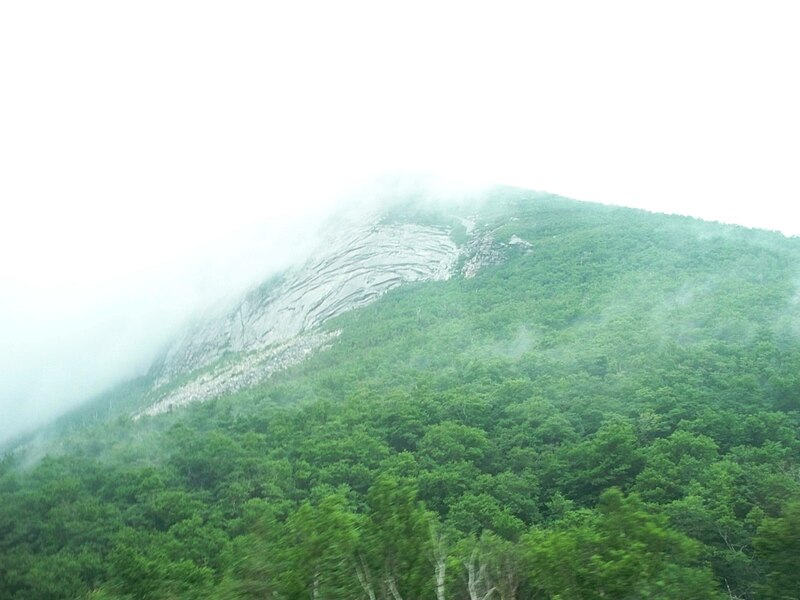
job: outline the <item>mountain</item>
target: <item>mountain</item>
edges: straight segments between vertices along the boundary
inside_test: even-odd
[[[383,223],[380,214],[372,212],[338,220],[327,229],[318,248],[306,262],[253,291],[220,315],[199,322],[171,346],[155,368],[159,386],[170,382],[177,376],[213,365],[226,356],[237,353],[240,357],[174,390],[147,410],[145,414],[156,414],[191,401],[205,400],[252,385],[333,342],[338,332],[320,333],[320,327],[340,314],[369,304],[388,291],[406,282],[444,280],[452,275],[460,251],[450,236],[448,228],[407,223]]]
[[[5,456],[0,468],[0,599],[11,598],[552,598],[793,598],[800,486],[800,240],[775,233],[582,202],[499,186],[476,195],[439,201],[422,191],[373,209],[350,211],[330,224],[312,255],[217,311],[201,316],[158,358],[149,375],[98,398],[52,428],[47,440]]]
[[[443,281],[455,276],[471,278],[484,266],[501,262],[510,248],[530,249],[533,245],[514,235],[506,244],[495,240],[490,227],[477,227],[473,216],[442,213],[426,224],[389,217],[378,210],[342,214],[325,229],[317,248],[305,262],[252,290],[232,306],[199,320],[166,350],[150,372],[156,377],[155,390],[165,387],[168,391],[139,415],[154,415],[198,401],[203,401],[255,385],[277,372],[300,362],[313,353],[330,347],[341,330],[321,331],[322,327],[337,316],[372,303],[388,292],[406,283]],[[179,377],[199,372],[177,388],[169,385]]]

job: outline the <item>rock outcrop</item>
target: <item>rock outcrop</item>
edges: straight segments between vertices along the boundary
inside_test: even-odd
[[[221,318],[211,319],[193,328],[167,352],[159,369],[161,380],[169,380],[180,374],[195,370],[216,362],[226,354],[260,350],[292,339],[304,333],[314,330],[327,321],[347,311],[366,305],[404,282],[448,279],[460,252],[445,228],[407,224],[389,225],[372,223],[337,232],[326,239],[317,252],[299,269],[291,271],[266,288],[252,291],[236,306]]]
[[[453,241],[449,227],[403,223],[384,223],[377,214],[342,221],[326,235],[317,250],[301,267],[293,269],[252,291],[229,309],[197,323],[172,345],[153,369],[156,378],[153,391],[153,404],[136,416],[159,414],[192,402],[206,400],[251,386],[329,346],[339,332],[326,331],[322,325],[341,314],[371,303],[387,292],[407,282],[446,280],[456,272],[469,279],[483,267],[501,262],[507,245],[495,243],[491,232],[476,227],[473,219],[460,219],[469,238],[461,248]],[[174,382],[188,375],[188,381],[177,387]],[[515,236],[511,244],[530,245]]]
[[[191,403],[204,401],[253,386],[270,377],[275,373],[300,363],[314,352],[326,349],[342,331],[335,331],[302,335],[285,342],[275,344],[270,347],[248,353],[229,363],[223,362],[196,376],[186,383],[161,395],[156,402],[136,415],[137,419],[144,415],[153,416],[186,406]]]

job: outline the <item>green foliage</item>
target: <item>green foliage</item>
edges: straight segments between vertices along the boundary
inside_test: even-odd
[[[800,557],[800,501],[793,501],[788,504],[780,517],[765,519],[759,528],[754,543],[758,557],[761,558],[766,579],[760,590],[762,598],[780,600],[796,599],[800,585],[800,569],[798,569],[798,557]]]
[[[696,566],[700,546],[684,535],[668,528],[665,519],[650,512],[636,496],[625,497],[619,490],[610,489],[602,495],[596,512],[588,513],[578,523],[551,530],[534,529],[524,540],[533,584],[551,598],[671,598],[702,599],[721,598],[710,571]]]
[[[800,242],[771,234],[579,203],[503,189],[488,193],[489,204],[471,203],[469,214],[501,243],[519,235],[531,248],[504,247],[505,263],[484,268],[476,277],[404,286],[362,309],[343,315],[328,326],[344,331],[332,348],[246,392],[136,423],[126,416],[148,389],[145,379],[118,390],[62,422],[40,461],[35,446],[0,460],[0,600],[39,598],[370,598],[475,598],[689,598],[796,598],[800,483],[800,306],[797,289]],[[467,236],[452,215],[420,203],[413,216],[398,211],[389,218],[452,226],[455,240]]]

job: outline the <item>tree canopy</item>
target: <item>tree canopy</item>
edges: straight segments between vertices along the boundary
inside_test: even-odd
[[[76,598],[166,599],[229,598],[503,599],[800,598],[800,291],[800,241],[765,232],[576,202],[506,190],[494,193],[477,218],[500,244],[517,235],[531,246],[503,245],[504,260],[470,277],[407,285],[325,326],[343,331],[334,345],[253,388],[157,417],[131,420],[131,407],[147,401],[148,381],[136,381],[99,399],[111,415],[99,419],[89,405],[51,428],[49,440],[8,454],[0,463],[0,600]],[[425,219],[449,224],[450,216],[432,211]]]

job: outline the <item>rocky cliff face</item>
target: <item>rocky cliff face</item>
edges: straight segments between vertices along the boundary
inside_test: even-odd
[[[249,293],[231,309],[217,316],[198,323],[170,348],[155,369],[157,374],[156,389],[165,388],[180,375],[206,369],[188,383],[164,393],[145,413],[156,414],[195,401],[200,401],[252,385],[276,372],[296,363],[332,342],[337,332],[320,332],[320,326],[340,314],[369,304],[388,291],[406,282],[444,280],[453,274],[460,250],[450,237],[448,228],[413,224],[383,224],[376,216],[342,222],[327,234],[316,251],[302,266]],[[239,358],[228,365],[219,360],[232,353]]]
[[[337,315],[372,302],[384,293],[406,282],[446,279],[450,276],[459,251],[446,229],[425,226],[368,224],[339,232],[328,238],[304,266],[288,273],[268,288],[252,292],[222,318],[208,321],[192,329],[167,352],[160,375],[170,378],[182,373],[201,368],[217,361],[226,353],[258,350],[286,341],[313,330]]]
[[[251,292],[226,312],[197,324],[172,346],[154,369],[157,375],[153,405],[141,414],[156,414],[196,401],[201,401],[253,385],[279,371],[300,362],[312,353],[331,345],[339,332],[320,329],[322,325],[340,314],[369,304],[388,291],[408,282],[445,280],[456,274],[471,278],[483,266],[499,262],[503,256],[502,245],[495,244],[490,233],[475,228],[473,222],[466,220],[469,240],[460,247],[451,239],[449,227],[404,223],[383,223],[377,215],[342,221],[325,235],[319,247],[303,265]],[[187,383],[175,388],[173,383],[179,376],[197,372]]]

